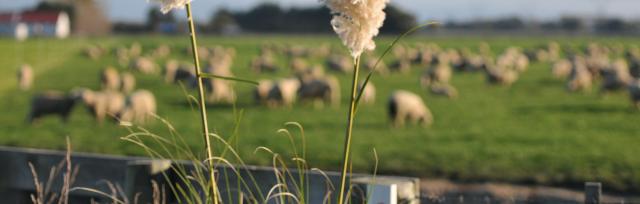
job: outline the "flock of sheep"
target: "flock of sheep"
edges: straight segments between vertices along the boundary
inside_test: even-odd
[[[470,48],[454,49],[444,49],[435,44],[400,45],[393,48],[390,63],[382,63],[374,69],[378,74],[407,73],[417,66],[425,70],[418,78],[419,86],[435,95],[456,98],[459,92],[450,82],[455,72],[483,72],[489,84],[511,86],[528,68],[531,61],[549,63],[554,77],[567,79],[566,88],[570,91],[590,91],[595,80],[602,80],[600,93],[627,89],[634,107],[640,108],[640,48],[609,47],[593,43],[582,50],[568,49],[553,42],[540,47],[523,49],[518,47],[510,47],[495,56],[489,44],[483,43],[475,50]],[[260,80],[253,92],[255,103],[269,107],[292,107],[296,102],[335,106],[341,103],[340,83],[334,75],[352,73],[353,61],[349,56],[333,50],[332,46],[305,47],[293,45],[265,44],[259,48],[259,54],[249,62],[250,69],[257,73],[279,72],[284,71],[291,73],[286,78]],[[28,116],[29,122],[46,115],[59,115],[66,121],[75,102],[82,102],[99,122],[106,118],[143,123],[155,114],[157,108],[153,93],[147,90],[135,90],[135,76],[128,71],[120,73],[114,68],[109,67],[102,70],[100,76],[101,90],[91,90],[84,88],[77,88],[65,93],[53,91],[46,91],[33,97],[31,111]],[[130,71],[150,75],[162,73],[164,82],[174,84],[180,83],[192,88],[196,87],[197,78],[192,64],[170,59],[171,49],[169,45],[160,45],[146,52],[138,42],[126,47],[120,47],[111,52],[121,66],[127,66]],[[433,121],[433,116],[419,94],[404,90],[395,90],[388,97],[387,106],[390,119],[395,126],[402,126],[406,122],[430,125]],[[204,72],[215,75],[229,77],[234,76],[232,68],[236,54],[235,49],[218,46],[198,48],[199,58],[207,61]],[[208,103],[235,103],[237,97],[231,81],[220,79],[205,79],[204,83],[207,92],[206,97]],[[18,77],[20,89],[29,89],[33,80],[33,72],[27,64],[19,68]],[[96,60],[109,55],[108,49],[97,46],[90,46],[84,50],[86,57]],[[374,103],[376,96],[375,86],[370,83],[363,91],[362,103]],[[368,55],[362,63],[363,68],[373,70],[378,58]],[[287,60],[287,65],[282,67],[277,63],[280,56]],[[315,60],[324,60],[325,64],[310,64]],[[157,65],[157,61],[165,61],[164,66]],[[187,49],[184,54],[191,55],[191,50]]]

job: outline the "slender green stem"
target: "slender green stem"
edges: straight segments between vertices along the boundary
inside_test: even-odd
[[[205,96],[204,91],[202,72],[199,61],[196,37],[196,33],[193,21],[191,9],[191,4],[187,2],[186,7],[191,41],[191,45],[197,78],[198,89],[199,97],[199,107],[201,115],[201,119],[205,146],[207,157],[206,161],[208,161],[209,169],[212,194],[214,204],[218,204],[218,193],[217,184],[215,178],[213,154],[211,143],[209,136],[209,131],[207,118],[206,107],[204,96]]]
[[[343,204],[345,200],[345,194],[344,190],[346,185],[347,171],[349,166],[350,160],[350,150],[352,138],[352,132],[354,119],[355,115],[356,101],[358,86],[358,76],[360,65],[360,57],[356,57],[354,60],[354,69],[352,81],[349,110],[348,114],[346,136],[344,146],[343,162],[343,166],[341,176],[341,183],[339,193],[339,204]]]

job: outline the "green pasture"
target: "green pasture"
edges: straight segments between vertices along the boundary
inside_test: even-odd
[[[414,67],[410,74],[375,75],[373,81],[378,91],[375,105],[361,106],[355,122],[353,148],[354,170],[358,172],[373,172],[374,163],[373,148],[378,152],[380,171],[385,174],[398,174],[425,177],[443,177],[463,181],[489,181],[563,185],[580,184],[585,181],[602,181],[607,188],[630,192],[640,192],[640,112],[632,110],[626,91],[599,97],[596,90],[590,94],[565,92],[563,80],[552,78],[549,63],[534,63],[511,88],[487,85],[483,73],[454,73],[453,82],[461,95],[455,100],[431,95],[419,87],[418,78],[426,67]],[[65,40],[35,39],[19,43],[9,39],[0,39],[0,145],[54,149],[64,149],[66,136],[70,136],[74,151],[128,155],[146,155],[142,149],[119,138],[128,134],[128,129],[113,123],[96,124],[84,107],[77,105],[67,125],[55,117],[46,118],[32,126],[25,123],[31,96],[38,91],[49,90],[67,91],[75,87],[99,88],[98,73],[105,65],[118,65],[113,54],[96,61],[83,57],[81,50],[87,45],[98,44],[111,48],[139,41],[147,51],[162,43],[172,45],[172,57],[186,61],[190,59],[184,52],[189,43],[187,35],[174,37],[140,36],[71,39]],[[291,108],[271,109],[254,104],[252,96],[253,85],[239,83],[235,84],[239,99],[236,105],[208,105],[210,128],[224,138],[233,138],[233,145],[247,163],[270,166],[271,157],[262,153],[253,154],[256,147],[263,146],[285,155],[291,155],[293,148],[287,137],[276,132],[287,122],[297,122],[303,125],[306,142],[306,158],[311,166],[327,170],[337,170],[340,164],[346,120],[347,98],[350,76],[334,73],[339,77],[342,89],[342,105],[337,108],[330,107],[318,108],[308,104],[298,104]],[[197,109],[191,107],[181,86],[164,84],[160,76],[147,76],[136,73],[139,88],[151,90],[156,95],[159,115],[168,120],[196,152],[203,148]],[[232,69],[237,77],[255,80],[288,76],[290,72],[283,70],[274,74],[255,74],[249,68],[250,61],[263,43],[287,43],[310,47],[328,43],[340,47],[338,39],[333,36],[246,36],[242,37],[202,37],[199,45],[206,46],[222,45],[235,48],[238,52]],[[413,37],[402,41],[406,44],[417,42],[432,42],[444,47],[468,47],[475,51],[480,42],[488,42],[497,53],[509,46],[533,47],[554,40],[564,46],[581,47],[594,40],[607,45],[640,45],[640,40],[630,38],[514,37]],[[386,98],[395,89],[406,89],[420,94],[434,114],[435,122],[431,128],[418,127],[391,128],[386,115]],[[24,92],[17,89],[15,75],[18,64],[24,62],[31,64],[36,72],[34,90]],[[161,121],[144,126],[154,133],[168,137],[169,130]],[[378,44],[379,52],[388,45],[393,38],[383,38]],[[288,126],[296,139],[301,142],[299,130]],[[284,67],[288,63],[281,56],[279,63]],[[323,59],[312,59],[313,63],[322,63]],[[163,65],[166,59],[157,61]],[[193,90],[187,92],[196,95]]]

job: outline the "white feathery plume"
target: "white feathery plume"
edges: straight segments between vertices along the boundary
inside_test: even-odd
[[[148,2],[150,1],[161,4],[161,12],[165,14],[169,12],[174,9],[183,9],[187,3],[189,3],[193,0],[147,0]]]
[[[385,17],[384,9],[389,2],[389,0],[320,0],[324,2],[331,11],[333,15],[331,22],[333,28],[340,38],[345,46],[347,46],[354,58],[358,57],[366,50],[370,51],[375,49],[376,45],[372,38],[379,34],[379,29],[383,24]]]

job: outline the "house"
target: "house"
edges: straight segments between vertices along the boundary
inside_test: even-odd
[[[20,13],[0,13],[0,35],[13,37],[19,40],[23,40],[30,36],[65,38],[69,36],[71,32],[71,22],[68,14],[64,12],[54,11],[27,11]]]

